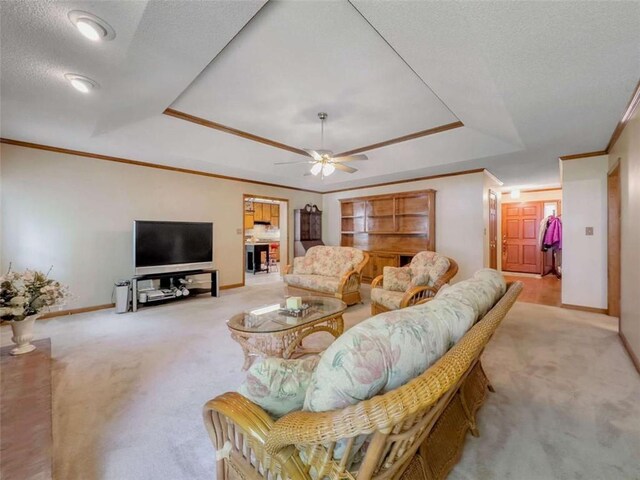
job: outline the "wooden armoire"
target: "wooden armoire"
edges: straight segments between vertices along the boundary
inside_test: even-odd
[[[322,211],[315,205],[308,204],[302,209],[298,209],[294,210],[294,257],[304,256],[307,250],[311,247],[317,245],[324,245],[322,241]]]

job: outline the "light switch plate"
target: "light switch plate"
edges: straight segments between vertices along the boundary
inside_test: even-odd
[[[593,236],[594,232],[594,228],[592,227],[585,227],[585,235],[588,236]]]
[[[237,228],[236,231],[237,234],[241,235],[243,230],[241,229],[243,228]]]

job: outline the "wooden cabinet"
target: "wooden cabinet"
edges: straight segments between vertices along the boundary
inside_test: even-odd
[[[279,227],[280,213],[280,208],[278,204],[271,204],[270,209],[270,219],[271,225],[275,227]]]
[[[370,260],[362,275],[364,281],[369,281],[382,273],[384,266],[403,266],[417,253],[426,250],[435,251],[435,190],[423,190],[410,192],[345,199],[341,199],[341,245],[355,247],[369,252]]]
[[[254,216],[253,212],[245,212],[244,219],[244,228],[247,229],[252,229],[254,226]]]
[[[264,221],[263,208],[264,204],[256,202],[254,202],[254,222],[262,222]]]
[[[314,205],[307,204],[304,209],[296,209],[294,212],[294,257],[303,256],[308,248],[317,245],[323,245],[322,238],[322,212]]]
[[[254,223],[268,223],[275,227],[279,227],[280,208],[279,204],[254,202],[252,204],[252,211],[245,211],[245,228],[253,228]],[[250,214],[251,218],[250,220],[246,217]]]

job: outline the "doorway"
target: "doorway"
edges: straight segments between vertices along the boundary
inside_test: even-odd
[[[550,216],[561,216],[561,200],[557,199],[515,202],[502,202],[502,268],[508,280],[519,280],[524,282],[524,289],[519,301],[561,307],[561,250],[548,249],[544,252],[541,247],[540,229],[547,227],[542,221]]]
[[[281,280],[283,266],[287,265],[289,245],[288,238],[288,200],[257,195],[243,194],[243,281],[244,285],[252,285],[274,283]]]
[[[608,315],[619,318],[619,328],[620,326],[620,293],[621,287],[620,283],[621,265],[621,225],[620,221],[621,211],[620,182],[620,162],[608,173],[607,181],[608,185],[607,196],[608,202]]]

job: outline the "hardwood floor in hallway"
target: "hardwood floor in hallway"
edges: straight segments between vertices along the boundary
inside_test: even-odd
[[[524,283],[524,288],[518,300],[523,302],[560,307],[561,305],[561,280],[553,275],[547,275],[541,278],[516,275],[511,275],[507,272],[503,272],[507,281],[520,281]]]

